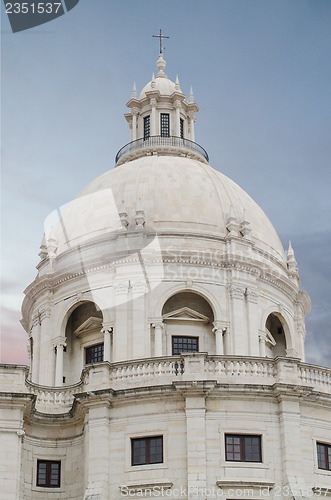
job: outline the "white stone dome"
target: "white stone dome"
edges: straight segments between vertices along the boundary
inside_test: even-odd
[[[172,235],[192,234],[198,237],[207,235],[223,238],[228,234],[227,225],[231,205],[239,224],[243,219],[245,209],[245,219],[250,222],[251,238],[256,247],[269,254],[285,267],[286,259],[283,247],[274,228],[265,214],[246,192],[230,179],[203,162],[183,157],[169,156],[146,156],[126,163],[101,175],[89,184],[68,207],[64,212],[62,221],[55,230],[58,247],[58,254],[102,234],[119,229],[121,225],[118,213],[125,211],[128,215],[129,229],[136,227],[135,217],[137,208],[144,210],[145,226]]]
[[[140,94],[140,99],[142,99],[146,96],[146,92],[155,91],[159,91],[162,96],[168,96],[172,95],[175,91],[175,83],[165,77],[156,77],[155,80],[150,81],[142,90]],[[154,86],[153,88],[152,83],[152,81]]]

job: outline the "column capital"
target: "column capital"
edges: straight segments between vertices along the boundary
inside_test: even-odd
[[[156,98],[151,98],[150,101],[150,103],[152,107],[156,107],[157,106],[157,102]]]
[[[164,328],[164,324],[163,319],[155,319],[153,320],[152,321],[151,326],[154,328]]]
[[[177,109],[181,109],[182,105],[181,101],[177,99],[174,103],[174,108]]]
[[[229,328],[229,323],[224,321],[216,320],[213,323],[213,327],[212,332],[215,333],[220,330],[221,330],[223,334],[225,334]]]
[[[131,112],[133,116],[137,116],[139,113],[139,109],[136,107],[135,107],[131,109]]]
[[[66,337],[60,336],[59,336],[54,339],[53,339],[52,343],[54,347],[65,347],[67,346],[66,341],[67,341]]]
[[[103,322],[101,332],[105,334],[106,333],[112,334],[113,333],[114,323],[112,322]]]

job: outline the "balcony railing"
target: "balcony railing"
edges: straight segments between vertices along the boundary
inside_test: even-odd
[[[231,386],[238,384],[261,386],[272,386],[276,384],[281,384],[308,387],[320,393],[331,394],[331,369],[324,367],[303,363],[294,358],[279,357],[275,359],[267,358],[225,355],[221,356],[215,356],[204,353],[188,353],[178,356],[172,356],[125,361],[112,363],[104,362],[88,365],[84,368],[81,379],[78,383],[70,386],[56,387],[47,387],[38,385],[25,379],[27,372],[26,367],[12,367],[8,365],[0,365],[0,392],[7,393],[30,393],[36,396],[35,409],[42,413],[67,413],[71,408],[76,395],[92,391],[112,389],[116,391],[130,388],[171,385],[176,382],[206,381],[211,380]],[[16,375],[17,384],[10,383]]]
[[[190,140],[175,136],[164,137],[162,136],[152,136],[146,139],[140,138],[127,144],[119,150],[115,158],[115,162],[116,164],[131,160],[129,155],[133,155],[136,157],[143,156],[151,154],[155,151],[161,151],[165,153],[176,153],[180,154],[183,153],[189,156],[201,158],[207,162],[209,162],[209,157],[205,149],[198,144]]]

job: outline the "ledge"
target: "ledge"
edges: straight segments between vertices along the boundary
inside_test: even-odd
[[[240,488],[266,488],[271,489],[275,486],[275,482],[259,480],[251,480],[247,479],[243,480],[242,479],[238,480],[233,479],[235,480],[220,480],[216,481],[216,485],[220,488],[227,487],[231,488],[235,487]]]
[[[142,491],[151,490],[156,489],[157,491],[168,490],[173,486],[173,483],[169,481],[170,482],[158,482],[137,484],[127,485],[123,485],[119,487],[121,493],[125,493],[131,491],[129,492],[136,493]]]

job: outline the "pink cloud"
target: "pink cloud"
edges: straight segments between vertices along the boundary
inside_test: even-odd
[[[27,350],[28,338],[27,334],[20,323],[21,315],[19,311],[14,311],[3,307],[2,314],[1,343],[0,353],[1,363],[5,363],[22,364],[26,365],[29,363]]]

